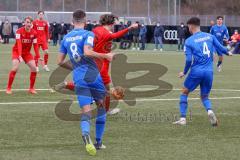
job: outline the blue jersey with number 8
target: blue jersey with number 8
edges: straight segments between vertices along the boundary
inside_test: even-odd
[[[74,30],[67,34],[63,39],[60,49],[60,53],[64,54],[68,54],[70,60],[73,65],[74,68],[73,73],[73,79],[76,83],[76,81],[84,79],[88,75],[94,78],[96,78],[97,75],[98,77],[99,72],[96,64],[93,58],[88,57],[84,56],[84,46],[87,45],[93,47],[94,36],[93,32],[88,31],[83,29],[74,29]]]
[[[184,49],[186,57],[186,61],[191,62],[192,62],[191,67],[190,65],[192,71],[194,70],[209,71],[213,71],[213,65],[214,47],[217,52],[218,53],[222,53],[227,54],[227,49],[219,43],[219,41],[213,35],[203,32],[198,32],[194,34],[186,40]],[[185,72],[186,72],[189,70],[187,69]],[[219,54],[220,56],[222,55],[220,54]]]

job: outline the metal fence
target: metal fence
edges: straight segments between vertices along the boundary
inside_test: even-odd
[[[47,17],[50,22],[57,21],[57,22],[64,21],[69,22],[71,19],[69,15],[74,10],[79,8],[83,9],[87,12],[110,12],[115,14],[121,17],[125,20],[129,20],[133,21],[138,20],[142,21],[148,24],[152,24],[158,21],[165,25],[176,25],[182,22],[186,22],[189,17],[194,15],[185,15],[184,7],[182,4],[182,0],[0,0],[0,19],[4,19],[5,16],[13,16],[17,17],[21,20],[26,14],[31,14],[34,18],[36,15],[36,11],[40,10],[44,10],[48,13]],[[201,18],[202,25],[207,26],[209,25],[210,20],[215,20],[218,13],[218,8],[211,8],[211,10],[214,10],[213,15],[195,15]],[[225,23],[229,26],[240,26],[240,16],[225,15]],[[91,19],[96,16],[92,15]]]

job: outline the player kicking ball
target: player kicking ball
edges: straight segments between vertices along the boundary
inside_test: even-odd
[[[39,50],[41,46],[44,53],[43,64],[43,69],[48,72],[50,71],[50,70],[47,65],[48,63],[48,56],[49,58],[48,51],[48,42],[50,41],[49,36],[49,29],[48,22],[44,20],[44,11],[38,11],[38,19],[34,20],[33,23],[33,29],[37,32],[38,36],[38,40]],[[37,72],[39,72],[38,61],[39,60],[36,60]]]
[[[218,121],[212,109],[211,102],[209,96],[212,87],[213,79],[214,52],[213,54],[214,48],[215,48],[219,56],[223,55],[219,53],[222,53],[227,55],[231,55],[226,48],[222,46],[216,38],[216,37],[210,34],[206,33],[200,31],[200,19],[196,17],[192,17],[194,18],[189,19],[187,23],[190,31],[193,35],[186,40],[184,51],[185,51],[186,61],[184,71],[179,73],[179,78],[183,78],[188,72],[190,69],[190,72],[186,78],[184,84],[180,98],[180,119],[172,124],[186,125],[186,116],[188,105],[188,95],[192,92],[200,85],[200,94],[202,103],[206,110],[211,124],[213,126],[218,126]]]
[[[37,73],[36,71],[36,67],[35,63],[34,58],[30,52],[33,44],[34,48],[35,54],[35,59],[39,59],[40,56],[37,41],[37,35],[36,31],[32,29],[32,23],[33,19],[30,17],[26,17],[24,20],[24,27],[19,28],[16,32],[16,42],[12,50],[12,68],[9,74],[9,77],[6,92],[8,94],[12,94],[12,89],[11,91],[13,81],[17,72],[20,64],[23,60],[29,67],[31,72],[30,75],[30,82],[29,93],[33,94],[37,93],[34,88]]]
[[[93,50],[96,52],[103,54],[106,54],[111,52],[112,42],[112,40],[119,38],[123,36],[128,33],[131,29],[139,27],[137,23],[133,24],[127,28],[124,29],[117,32],[113,33],[112,32],[113,29],[117,19],[118,19],[115,15],[109,14],[105,14],[100,17],[99,23],[100,21],[100,26],[97,27],[93,29],[93,32],[95,36],[94,41],[94,46]],[[103,80],[103,82],[109,94],[106,95],[105,100],[105,106],[108,113],[108,114],[112,115],[116,114],[120,112],[120,108],[114,108],[110,111],[110,98],[111,92],[112,92],[117,88],[115,88],[111,90],[110,88],[111,78],[109,74],[109,69],[110,63],[107,59],[101,60],[96,58],[96,62],[100,72],[100,74]],[[65,88],[70,90],[74,90],[74,83],[70,82],[64,82],[56,87],[55,89],[59,90],[63,88]]]
[[[85,145],[87,152],[91,155],[96,155],[96,149],[107,148],[102,144],[102,140],[105,129],[106,115],[106,110],[104,104],[104,98],[106,94],[106,89],[103,82],[97,66],[95,62],[94,58],[103,59],[110,61],[112,61],[114,55],[113,53],[101,54],[93,51],[94,41],[94,33],[83,29],[86,22],[86,13],[81,10],[76,10],[73,14],[73,18],[74,30],[73,30],[65,36],[60,47],[60,53],[58,56],[58,64],[63,67],[68,69],[73,70],[73,79],[75,86],[75,92],[77,95],[79,105],[82,110],[82,114],[80,123],[82,134],[83,141]],[[92,117],[93,115],[91,105],[93,100],[95,101],[97,106],[96,125],[96,142],[94,145],[90,137],[90,120],[96,117]],[[68,55],[71,62],[70,64],[65,62],[66,55]]]

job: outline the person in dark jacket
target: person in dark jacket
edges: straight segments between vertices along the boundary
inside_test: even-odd
[[[178,39],[178,51],[183,50],[184,44],[186,37],[186,26],[185,28],[184,23],[180,23],[182,24],[178,27],[177,31]]]
[[[160,23],[157,23],[155,29],[154,30],[154,34],[155,48],[154,50],[158,50],[158,43],[160,46],[160,51],[164,50],[163,49],[163,44],[162,37],[163,39],[164,30],[163,26],[160,25]]]
[[[53,41],[53,46],[56,46],[57,45],[58,37],[58,26],[56,22],[54,22],[51,28],[52,37]]]
[[[146,36],[147,32],[147,28],[143,23],[140,28],[139,38],[141,43],[141,46],[140,50],[145,50]]]
[[[136,50],[134,49],[140,50],[139,45],[139,40],[140,26],[138,21],[135,22],[139,25],[139,27],[132,30],[133,40],[133,48],[131,49]]]
[[[93,25],[89,19],[86,23],[85,28],[85,30],[92,31],[93,27]]]
[[[64,23],[63,21],[60,26],[58,28],[58,35],[59,45],[61,45],[61,40],[62,42],[63,38],[67,33],[67,28]]]

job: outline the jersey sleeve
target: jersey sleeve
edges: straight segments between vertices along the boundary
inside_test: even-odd
[[[221,56],[223,55],[221,54],[226,54],[227,55],[228,50],[222,45],[220,44],[218,40],[217,40],[215,36],[212,36],[213,40],[213,44],[215,49],[216,49],[218,55]]]
[[[119,38],[125,35],[129,30],[130,29],[126,28],[124,29],[119,31],[111,34],[110,38],[111,40],[114,39]]]
[[[214,30],[214,26],[213,25],[210,29],[210,34],[214,35],[214,32],[213,34]]]
[[[49,37],[49,25],[47,21],[45,27],[45,33],[48,41]]]
[[[192,64],[192,50],[190,46],[188,40],[185,44],[184,49],[186,60],[185,62],[184,73],[186,75],[190,68]]]
[[[67,53],[67,48],[65,46],[65,38],[64,38],[61,43],[61,45],[59,51],[60,53],[66,55]]]
[[[94,46],[94,33],[93,32],[89,32],[86,36],[85,38],[84,45],[88,45],[92,47]]]
[[[224,32],[226,32],[224,34],[229,41],[230,36],[229,35],[229,33],[227,27],[225,26]]]
[[[17,47],[19,56],[21,56],[22,52],[22,46],[21,35],[21,31],[19,30],[17,30],[15,40],[16,38]]]

